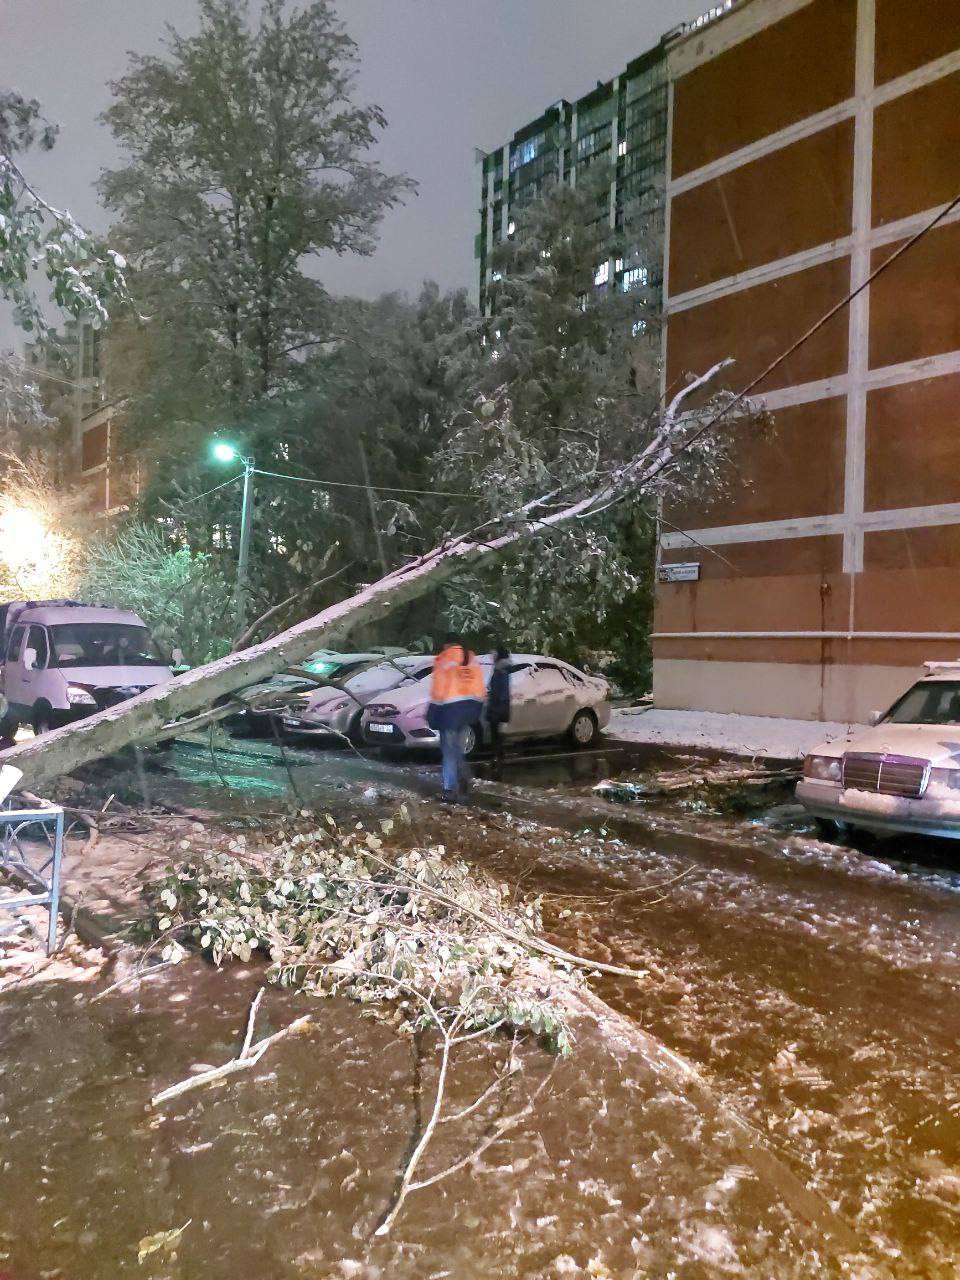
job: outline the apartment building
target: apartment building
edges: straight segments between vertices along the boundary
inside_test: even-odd
[[[29,344],[26,348],[26,358],[37,374],[41,397],[47,412],[61,423],[66,446],[59,477],[63,483],[78,486],[88,510],[98,516],[112,515],[128,506],[136,492],[137,476],[117,463],[119,422],[117,404],[107,400],[101,358],[101,331],[88,322],[71,319],[64,324],[63,331],[42,344]]]
[[[732,355],[728,386],[742,389],[836,305],[838,313],[760,383],[754,395],[775,416],[772,431],[735,435],[736,467],[728,496],[664,512],[654,644],[655,700],[661,706],[831,719],[861,719],[899,694],[924,661],[960,655],[960,229],[960,89],[960,3],[926,0],[742,0],[714,23],[676,36],[666,52],[669,144],[667,149],[664,386]],[[873,273],[918,233],[918,240],[866,287]]]
[[[482,195],[479,230],[475,242],[481,309],[487,314],[491,305],[491,286],[496,283],[492,259],[496,246],[513,234],[525,205],[543,194],[554,183],[565,182],[574,185],[590,168],[604,164],[611,174],[608,225],[622,231],[630,212],[642,213],[648,225],[656,226],[663,203],[667,141],[667,88],[666,55],[670,35],[656,46],[632,60],[618,77],[597,84],[594,90],[573,103],[561,98],[540,116],[519,129],[505,145],[482,156]],[[596,288],[658,288],[662,269],[660,255],[652,260],[650,243],[627,250],[622,257],[595,264]],[[727,9],[733,0],[727,0],[716,12]]]

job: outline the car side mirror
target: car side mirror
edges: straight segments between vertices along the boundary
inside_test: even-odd
[[[870,712],[867,721],[868,725],[875,726],[879,724],[883,718],[883,711],[875,710]]]
[[[23,655],[23,665],[26,671],[32,671],[36,669],[37,665],[37,653],[35,649],[31,648],[25,648]]]

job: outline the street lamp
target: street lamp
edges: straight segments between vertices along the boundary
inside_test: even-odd
[[[255,466],[253,458],[242,456],[235,446],[226,441],[215,441],[212,447],[212,455],[217,462],[226,463],[237,461],[242,462],[244,480],[242,501],[240,539],[236,587],[236,610],[238,627],[241,631],[245,623],[247,582],[252,529],[254,492],[253,481]]]

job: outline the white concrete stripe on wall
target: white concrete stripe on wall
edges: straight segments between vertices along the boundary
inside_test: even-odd
[[[863,383],[869,391],[960,373],[960,351],[954,351],[867,370],[863,373]],[[756,394],[750,398],[760,406],[772,412],[781,409],[847,395],[850,384],[849,376],[842,375]]]
[[[853,235],[849,235],[749,269],[674,296],[664,309],[667,315],[676,314],[710,301],[754,287],[845,256],[851,252],[853,245]],[[877,248],[909,237],[933,221],[948,205],[944,204],[870,230],[869,243],[871,248]],[[960,205],[937,224],[943,226],[960,221]]]
[[[699,546],[715,546],[845,534],[850,522],[846,512],[813,517],[801,517],[762,522],[691,529],[689,535],[682,532],[662,533],[661,540],[662,550],[687,550]],[[905,508],[894,508],[862,512],[856,519],[856,525],[861,534],[876,531],[892,531],[960,524],[960,502]]]
[[[849,99],[746,145],[678,178],[670,180],[667,185],[667,192],[670,197],[674,197],[774,152],[822,131],[852,117],[854,113],[854,101]]]
[[[870,233],[872,224],[873,172],[873,94],[875,67],[875,0],[857,0],[855,96],[856,103],[853,174],[853,213],[850,291],[863,290],[850,303],[848,321],[848,380],[844,484],[844,509],[848,524],[844,537],[843,570],[850,575],[863,570],[863,533],[857,522],[864,508],[867,389],[866,376],[869,367],[870,291],[862,288],[869,278],[871,267]],[[851,590],[851,614],[854,607],[854,596]]]
[[[819,631],[684,631],[651,633],[651,639],[658,640],[683,639],[792,640],[802,639],[885,640],[944,641],[960,640],[960,633],[950,632],[866,631],[852,631],[823,630]]]
[[[960,50],[956,50],[880,86],[875,87],[872,93],[872,99],[875,107],[881,105],[952,74],[960,69]]]
[[[856,114],[858,93],[855,96],[760,139],[668,182],[667,191],[669,196],[677,195],[830,127]],[[960,51],[955,51],[870,91],[870,100],[874,108],[950,75],[960,69]]]
[[[739,4],[715,22],[689,32],[679,38],[670,50],[670,71],[678,78],[693,70],[698,66],[757,34],[762,30],[810,4],[812,0],[764,0],[763,4]]]

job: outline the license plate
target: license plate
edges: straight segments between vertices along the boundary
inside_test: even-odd
[[[392,737],[394,730],[394,726],[389,724],[375,723],[371,723],[367,725],[369,730],[374,733],[391,735]]]

